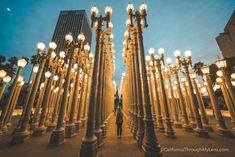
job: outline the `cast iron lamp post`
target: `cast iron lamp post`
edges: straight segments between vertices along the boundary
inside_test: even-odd
[[[160,48],[158,51],[160,55],[160,59],[158,56],[154,56],[154,49],[152,48],[149,49],[149,55],[150,53],[153,63],[154,61],[158,70],[158,75],[160,82],[160,92],[162,97],[162,101],[165,113],[166,132],[166,136],[171,138],[175,138],[175,133],[172,127],[172,124],[169,111],[169,107],[168,105],[166,93],[163,79],[162,70],[162,65],[161,63],[162,61],[164,66],[164,49]]]
[[[143,26],[148,27],[146,18],[147,14],[147,5],[143,2],[140,6],[140,10],[134,13],[134,8],[133,4],[129,3],[128,3],[127,7],[127,11],[129,15],[131,21],[131,25],[133,25],[133,18],[135,19],[137,28],[137,34],[139,42],[140,55],[141,69],[143,88],[144,99],[143,101],[145,108],[145,115],[144,119],[145,123],[145,134],[142,147],[145,153],[145,157],[154,157],[161,156],[160,146],[159,146],[157,138],[155,134],[154,127],[154,123],[152,115],[151,108],[149,92],[147,77],[146,67],[144,49],[143,39],[142,32],[142,26],[141,21],[143,18],[144,22]]]
[[[82,140],[81,148],[80,153],[80,157],[95,157],[97,153],[97,138],[94,134],[94,126],[95,108],[95,100],[97,84],[97,73],[99,60],[100,54],[100,48],[99,50],[100,44],[100,37],[102,29],[103,22],[106,22],[107,24],[106,26],[108,27],[110,21],[110,17],[112,13],[112,8],[108,5],[105,9],[105,11],[106,17],[98,16],[98,8],[94,5],[91,9],[91,15],[92,13],[91,20],[92,20],[91,25],[93,28],[93,24],[96,23],[96,44],[94,62],[94,68],[92,74],[91,87],[90,96],[90,100],[88,108],[88,113],[87,128],[85,136]]]
[[[233,137],[233,135],[227,128],[224,120],[221,113],[220,109],[218,108],[218,104],[216,98],[213,88],[210,76],[209,77],[210,71],[208,70],[210,70],[208,66],[203,66],[201,69],[205,77],[205,79],[207,86],[210,97],[211,102],[216,119],[218,122],[218,130],[220,135],[222,136],[229,137]]]
[[[193,91],[193,88],[192,83],[190,78],[189,69],[189,64],[191,67],[192,63],[191,56],[191,51],[187,50],[186,52],[185,50],[185,55],[182,59],[180,56],[180,51],[175,52],[176,61],[179,67],[183,66],[185,71],[187,84],[188,84],[189,93],[189,97],[190,101],[193,111],[194,114],[196,119],[197,126],[194,131],[201,137],[209,137],[208,131],[204,129],[203,128],[203,127],[200,115],[197,106],[196,108],[197,102],[197,101]]]

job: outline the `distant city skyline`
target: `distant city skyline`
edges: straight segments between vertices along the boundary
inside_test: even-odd
[[[147,18],[149,27],[143,30],[144,35],[145,53],[148,54],[148,49],[152,47],[156,50],[160,48],[164,48],[166,52],[166,57],[174,57],[173,52],[176,50],[183,52],[188,49],[192,51],[193,58],[193,62],[203,61],[208,64],[214,62],[218,55],[221,56],[220,51],[215,39],[218,34],[222,32],[232,13],[235,7],[235,0],[199,0],[195,1],[191,0],[183,0],[179,1],[171,0],[145,0],[144,2],[148,5]],[[104,14],[104,7],[109,4],[113,7],[113,13],[111,20],[114,26],[113,30],[115,54],[116,70],[114,78],[118,86],[120,85],[121,73],[125,71],[125,67],[123,63],[122,55],[123,41],[123,36],[125,29],[125,22],[127,17],[126,8],[128,1],[102,0],[91,1],[73,0],[52,0],[48,1],[44,0],[39,1],[25,0],[18,2],[11,0],[0,0],[0,19],[1,23],[0,30],[0,54],[9,57],[14,56],[21,57],[25,56],[30,57],[36,53],[36,46],[37,42],[43,42],[48,45],[54,31],[59,14],[61,10],[81,10],[85,9],[90,19],[90,8],[95,4],[99,9],[99,14]],[[30,66],[23,70],[23,75],[28,79]],[[133,0],[134,8],[138,9],[141,2],[140,0]],[[95,43],[95,34],[93,34],[91,49],[94,53]]]

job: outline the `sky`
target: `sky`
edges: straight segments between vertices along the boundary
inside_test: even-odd
[[[220,57],[222,55],[214,38],[224,31],[223,30],[231,15],[235,7],[235,0],[149,0],[143,1],[148,5],[147,16],[149,27],[143,30],[145,52],[147,55],[149,47],[156,50],[160,48],[165,48],[165,57],[174,57],[173,52],[176,50],[183,52],[188,49],[192,51],[192,58],[194,63],[200,61],[209,64],[214,62],[219,54]],[[60,10],[76,10],[85,9],[90,18],[90,9],[93,5],[97,5],[100,14],[104,14],[105,5],[111,4],[113,11],[111,19],[113,27],[116,69],[115,74],[113,79],[120,85],[121,74],[127,70],[123,63],[122,52],[125,27],[125,22],[127,18],[126,6],[129,1],[134,4],[135,9],[139,9],[142,0],[86,0],[4,0],[0,0],[0,54],[7,57],[14,56],[20,57],[24,56],[29,57],[36,53],[36,46],[38,42],[50,43]],[[27,79],[29,72],[30,66],[24,69],[23,74]],[[91,48],[94,53],[95,43],[93,34],[93,39]]]

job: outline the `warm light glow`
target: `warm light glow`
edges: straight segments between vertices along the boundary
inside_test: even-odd
[[[23,81],[21,81],[19,85],[22,86],[23,86],[25,82]]]
[[[113,26],[112,22],[111,23],[110,21],[108,26],[111,30],[113,27]]]
[[[191,57],[191,51],[190,50],[186,50],[184,54],[186,58],[187,57]]]
[[[23,67],[22,68],[26,66],[27,62],[23,57],[21,60],[20,58],[17,62],[17,64],[19,67]]]
[[[54,59],[56,57],[56,53],[53,51],[51,54],[51,58]]]
[[[174,57],[179,57],[181,52],[179,51],[181,50],[175,50],[174,55],[176,56]]]
[[[163,55],[164,53],[164,48],[159,48],[158,51],[159,55]]]
[[[69,42],[72,42],[73,40],[73,38],[71,34],[70,33],[66,35],[65,36],[65,40]]]
[[[5,70],[0,70],[0,78],[2,78],[6,76],[7,74]]]
[[[41,83],[40,88],[40,89],[44,87],[44,83],[45,82]]]
[[[46,71],[48,72],[45,72],[45,77],[49,78],[51,74],[50,71]]]
[[[223,72],[220,70],[219,69],[216,73],[217,76],[222,77],[223,76]]]
[[[205,76],[206,75],[209,74],[209,67],[207,66],[203,66],[201,69],[201,70]]]
[[[22,82],[24,78],[22,77],[24,76],[20,75],[19,76],[17,80],[18,82]]]
[[[95,4],[91,9],[91,14],[95,16],[98,16],[98,11],[99,11],[97,7],[96,6]]]
[[[132,13],[134,11],[134,7],[132,3],[129,2],[126,9],[128,13]]]
[[[232,75],[231,73],[231,78],[234,79],[235,79],[235,73],[233,73]]]
[[[55,75],[53,79],[56,81],[60,78],[59,77],[58,75]]]
[[[143,1],[140,6],[139,10],[141,13],[145,13],[147,10],[147,6]]]
[[[36,73],[38,72],[39,66],[35,66],[33,69],[33,72]]]
[[[57,46],[58,45],[54,42],[50,42],[49,44],[49,48],[55,50]]]
[[[216,66],[219,68],[223,68],[227,67],[227,64],[225,59],[221,59],[216,61]]]
[[[65,52],[64,51],[60,51],[59,55],[61,58],[65,58]]]
[[[84,50],[86,51],[90,51],[90,47],[89,43],[86,43],[84,46]]]
[[[3,78],[3,82],[6,83],[10,82],[11,81],[11,77],[10,76],[6,76]]]
[[[128,18],[126,21],[126,26],[129,26],[131,24],[131,20]]]
[[[145,59],[147,62],[150,61],[150,56],[148,54],[145,58]]]
[[[149,55],[153,55],[154,53],[154,48],[150,48],[149,51]]]
[[[92,53],[90,53],[89,56],[90,59],[93,59],[94,58],[94,54]]]
[[[78,68],[78,64],[74,64],[73,68],[74,66],[74,69],[76,69]]]
[[[182,82],[186,82],[186,77],[182,77],[181,80]]]
[[[79,41],[84,41],[85,39],[85,37],[83,33],[80,33],[77,38],[78,38]]]
[[[109,37],[112,39],[114,38],[114,35],[111,33]]]
[[[128,37],[129,35],[128,31],[125,31],[124,33],[124,37]]]
[[[110,5],[106,6],[105,10],[105,14],[108,15],[112,15],[112,9]]]
[[[39,51],[43,51],[45,48],[45,44],[41,42],[40,41],[37,45],[37,48]]]
[[[216,91],[218,89],[220,89],[220,86],[216,84],[215,86],[214,84],[213,90]]]
[[[172,59],[171,58],[167,58],[166,61],[167,64],[171,64],[172,63]]]
[[[191,73],[190,76],[193,80],[194,79],[196,78],[196,73]]]
[[[216,77],[216,82],[221,83],[223,82],[222,78],[218,77],[217,79]]]

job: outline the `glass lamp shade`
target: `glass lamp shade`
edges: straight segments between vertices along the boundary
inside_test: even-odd
[[[216,73],[217,76],[222,77],[223,76],[223,72],[220,70],[219,69]]]
[[[96,6],[95,4],[91,9],[91,14],[95,16],[98,16],[98,11],[99,11],[97,7]]]
[[[129,35],[128,31],[125,31],[124,33],[124,37],[128,37]]]
[[[94,58],[94,54],[92,53],[90,53],[89,56],[90,59],[93,59]]]
[[[186,50],[184,54],[186,58],[187,57],[191,57],[191,51],[190,50]]]
[[[114,35],[111,33],[109,37],[112,39],[114,38]]]
[[[216,61],[216,66],[219,68],[225,68],[227,65],[226,60],[222,59]]]
[[[56,81],[60,78],[59,77],[58,75],[55,75],[53,79]]]
[[[84,46],[84,50],[87,51],[91,50],[90,49],[90,47],[89,43],[86,43]]]
[[[176,50],[174,53],[175,57],[179,57],[181,52],[179,51],[181,50]]]
[[[123,43],[124,47],[126,45],[126,41],[124,39]]]
[[[172,63],[172,59],[171,58],[167,58],[166,61],[166,62],[168,65]]]
[[[19,67],[23,67],[22,68],[26,66],[27,62],[23,57],[21,60],[20,58],[17,62],[17,64]]]
[[[217,79],[216,77],[216,82],[221,83],[223,82],[222,78],[218,77]]]
[[[134,11],[134,7],[132,3],[129,2],[126,8],[126,9],[128,13],[132,13]]]
[[[131,20],[128,18],[126,21],[126,26],[129,26],[131,24]]]
[[[24,76],[20,75],[17,80],[18,82],[22,82],[24,78],[22,77]]]
[[[106,6],[105,10],[105,14],[108,15],[112,15],[112,9],[110,5]]]
[[[44,82],[40,84],[40,89],[44,87]]]
[[[201,69],[202,73],[205,75],[209,74],[210,70],[209,72],[209,67],[207,66],[203,66]]]
[[[54,59],[56,57],[56,53],[53,51],[51,54],[51,58]]]
[[[78,38],[79,41],[84,41],[85,39],[85,37],[83,33],[80,33],[77,38]]]
[[[33,72],[36,73],[37,73],[39,68],[40,67],[36,66],[33,68]]]
[[[126,75],[126,73],[122,73],[122,76],[125,77]]]
[[[149,51],[149,55],[153,55],[154,53],[154,48],[150,48]]]
[[[3,82],[6,83],[10,82],[11,81],[11,77],[10,76],[6,76],[3,78]]]
[[[150,61],[150,56],[148,54],[145,58],[145,59],[147,62]]]
[[[232,75],[231,73],[231,78],[234,79],[235,79],[235,73],[233,73]]]
[[[57,46],[58,45],[54,42],[50,42],[49,44],[49,48],[55,50]]]
[[[2,78],[6,76],[7,74],[5,70],[0,70],[0,78]]]
[[[113,27],[113,26],[112,22],[109,22],[108,26],[111,30]]]
[[[37,45],[37,48],[39,51],[43,51],[45,48],[45,44],[41,42],[40,41]]]
[[[191,73],[190,76],[193,80],[194,79],[196,78],[196,73]]]
[[[145,13],[147,10],[147,3],[146,5],[143,1],[140,6],[139,10],[141,13]]]
[[[186,77],[182,77],[181,80],[182,82],[186,82]]]
[[[65,52],[64,51],[60,51],[59,55],[61,58],[65,58]]]
[[[21,81],[19,85],[22,86],[23,86],[25,82],[23,81]]]
[[[214,91],[217,91],[215,90],[220,89],[220,86],[218,84],[215,84],[213,88],[214,88]]]
[[[46,71],[48,72],[45,72],[45,77],[49,78],[51,74],[50,71]]]
[[[159,48],[158,51],[159,55],[163,55],[164,53],[164,48]]]
[[[69,42],[72,42],[73,40],[73,38],[70,32],[69,34],[65,35],[65,40]]]
[[[74,66],[74,69],[78,69],[78,64],[74,64],[73,68]]]

